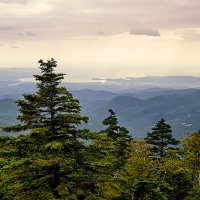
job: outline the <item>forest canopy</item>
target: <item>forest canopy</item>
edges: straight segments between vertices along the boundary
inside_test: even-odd
[[[26,130],[26,134],[22,134],[16,137],[4,136],[0,136],[0,199],[5,200],[41,200],[46,199],[53,200],[57,199],[74,200],[157,200],[183,200],[196,200],[200,199],[200,131],[190,133],[181,141],[176,140],[173,136],[173,132],[169,124],[163,119],[157,122],[144,140],[138,140],[131,137],[127,129],[118,123],[117,115],[111,107],[108,111],[108,117],[101,122],[106,128],[97,132],[93,132],[87,129],[81,129],[80,124],[88,122],[88,117],[81,114],[81,107],[78,100],[64,87],[60,86],[65,74],[55,72],[58,63],[53,59],[45,61],[39,59],[40,74],[34,76],[37,82],[37,91],[32,94],[23,94],[23,98],[16,101],[19,111],[18,119],[19,123],[15,125],[6,127],[1,127],[3,131],[15,133]]]

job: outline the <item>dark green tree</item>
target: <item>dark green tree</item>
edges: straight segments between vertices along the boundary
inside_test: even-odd
[[[130,140],[129,131],[124,127],[122,127],[118,125],[118,121],[116,115],[116,114],[112,109],[108,109],[108,111],[110,114],[108,117],[103,120],[102,124],[106,126],[106,129],[101,132],[105,132],[107,135],[109,137],[115,140],[120,140],[121,138],[125,138],[123,139],[128,141]]]
[[[116,146],[116,155],[118,158],[118,165],[124,165],[126,158],[126,152],[127,148],[129,145],[128,143],[130,142],[131,138],[129,134],[129,131],[124,127],[122,127],[118,125],[118,121],[116,115],[116,113],[111,109],[110,109],[107,111],[111,114],[106,118],[104,119],[102,123],[106,126],[106,129],[102,131],[104,133],[110,138],[113,140]]]
[[[73,98],[72,94],[64,87],[60,87],[61,82],[64,78],[64,73],[55,73],[54,71],[58,63],[53,59],[46,61],[39,60],[41,75],[34,75],[36,81],[38,81],[37,85],[38,91],[34,94],[23,94],[24,99],[17,101],[20,113],[20,115],[16,118],[23,123],[17,125],[3,128],[4,131],[11,132],[20,131],[30,129],[40,128],[44,128],[48,134],[47,135],[48,137],[53,139],[61,137],[62,139],[71,137],[75,138],[78,137],[76,128],[82,121],[87,122],[88,118],[79,114],[81,109],[78,100]]]
[[[103,130],[98,133],[89,133],[85,134],[90,137],[90,144],[88,145],[87,156],[86,160],[87,160],[86,164],[84,167],[90,177],[87,181],[88,185],[90,182],[90,190],[92,194],[93,199],[119,199],[122,191],[122,184],[124,184],[124,177],[122,173],[123,168],[127,160],[128,156],[128,149],[130,146],[130,137],[127,129],[118,125],[118,121],[115,113],[112,109],[108,109],[110,115],[101,122],[107,127]]]
[[[150,148],[153,154],[158,156],[162,156],[164,155],[164,151],[173,145],[175,145],[179,144],[179,141],[174,138],[173,138],[172,134],[172,130],[169,124],[166,123],[164,119],[162,119],[156,123],[155,127],[152,128],[152,132],[147,133],[147,137],[145,139],[146,143],[150,145]]]
[[[12,179],[14,175],[16,181],[9,183],[14,189],[8,191],[13,195],[21,195],[20,199],[25,199],[29,197],[37,199],[44,199],[43,195],[50,199],[67,198],[71,195],[77,196],[75,188],[78,187],[78,182],[76,173],[80,170],[82,163],[82,149],[83,145],[80,141],[81,136],[84,131],[77,128],[81,122],[87,122],[88,118],[80,114],[81,108],[78,100],[73,98],[72,94],[65,88],[60,86],[61,82],[64,78],[64,74],[54,72],[57,65],[57,62],[53,59],[46,61],[39,60],[41,75],[34,75],[37,82],[37,92],[34,94],[24,94],[22,99],[17,101],[20,113],[17,119],[21,121],[21,123],[13,126],[1,128],[5,131],[10,132],[17,132],[26,130],[30,131],[28,135],[23,137],[19,137],[14,143],[12,153],[14,158],[10,164],[3,173],[9,175],[10,179]],[[11,173],[13,169],[13,165],[15,169],[15,174]]]

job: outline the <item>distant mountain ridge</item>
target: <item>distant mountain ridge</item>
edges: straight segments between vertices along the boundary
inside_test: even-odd
[[[0,126],[4,126],[13,124],[17,122],[16,117],[18,115],[18,111],[17,106],[15,103],[15,100],[10,98],[3,98],[5,99],[0,99]],[[0,130],[1,135],[6,135],[8,134],[3,134]]]
[[[150,131],[151,127],[153,127],[156,122],[162,118],[165,118],[171,125],[174,131],[175,136],[180,138],[184,136],[188,132],[198,130],[200,127],[199,123],[200,115],[200,104],[199,100],[200,96],[200,90],[194,89],[189,89],[185,90],[170,90],[169,94],[165,91],[166,95],[160,95],[160,90],[157,94],[157,96],[151,97],[147,99],[142,99],[136,98],[134,94],[130,95],[120,95],[108,100],[99,100],[93,101],[87,100],[81,101],[82,98],[80,96],[80,101],[82,105],[83,112],[89,116],[91,120],[90,124],[90,128],[94,128],[94,130],[102,129],[103,127],[100,123],[107,115],[107,109],[112,108],[117,114],[120,124],[127,127],[134,136],[139,137],[144,137],[147,131]],[[150,93],[148,90],[146,92]]]
[[[200,77],[184,76],[147,76],[145,77],[137,77],[115,78],[108,78],[104,79],[98,78],[94,78],[92,82],[76,83],[64,82],[62,85],[66,87],[71,91],[76,91],[88,89],[90,90],[105,91],[113,93],[124,94],[141,93],[142,90],[147,94],[145,90],[153,89],[155,93],[159,90],[184,89],[188,89],[192,88],[196,89],[200,89]],[[37,74],[37,70],[33,69],[27,70],[29,69],[17,69],[0,69],[0,96],[5,95],[11,95],[17,97],[26,92],[33,92],[36,90],[35,86],[35,82],[30,82],[33,80],[29,78],[32,77],[32,74]],[[29,80],[29,82],[21,81],[23,80]]]
[[[62,85],[70,90],[73,94],[75,98],[79,99],[82,106],[82,112],[90,117],[90,120],[87,126],[92,130],[100,130],[104,128],[100,122],[108,115],[107,109],[112,108],[117,114],[120,124],[126,127],[130,130],[130,133],[136,137],[144,137],[147,131],[149,131],[160,118],[165,118],[172,126],[176,137],[181,137],[189,131],[197,130],[200,128],[198,123],[200,115],[199,113],[200,107],[198,100],[199,99],[200,77],[182,76],[168,76],[150,77],[131,77],[115,79],[103,79],[95,78],[96,82],[82,83],[63,83]],[[36,90],[36,82],[24,82],[20,81],[23,77],[28,78],[33,73],[38,73],[32,69],[31,71],[21,69],[22,73],[16,73],[19,69],[9,69],[6,75],[6,70],[1,70],[0,79],[0,125],[16,123],[15,117],[17,116],[18,111],[13,99],[19,99],[23,93],[34,93]],[[14,72],[15,76],[12,76],[12,72]]]
[[[104,91],[86,90],[72,91],[74,97],[79,99],[82,106],[82,112],[90,117],[89,123],[85,126],[91,130],[98,131],[104,128],[101,123],[102,121],[108,114],[107,110],[111,108],[116,112],[120,125],[125,126],[133,136],[141,138],[145,136],[148,131],[154,126],[156,122],[162,118],[166,119],[167,121],[172,127],[174,134],[177,138],[183,137],[186,133],[200,129],[199,118],[200,120],[200,90],[196,89],[189,89],[179,90],[167,89],[161,90],[163,89],[151,89],[143,90],[140,92],[128,94],[121,94],[112,92]],[[18,115],[17,107],[14,100],[9,98],[3,99],[0,98],[0,125],[16,123],[15,117]]]

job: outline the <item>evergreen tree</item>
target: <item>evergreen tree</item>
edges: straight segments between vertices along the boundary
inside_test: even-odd
[[[68,137],[72,137],[74,138],[79,137],[75,128],[81,123],[81,121],[87,122],[88,118],[80,115],[80,108],[79,101],[73,98],[72,94],[64,87],[59,87],[60,83],[64,78],[64,74],[60,73],[55,73],[54,71],[58,63],[53,59],[46,61],[40,60],[39,61],[41,71],[41,75],[34,75],[36,81],[38,81],[37,85],[38,91],[34,94],[23,94],[24,99],[17,101],[20,113],[20,115],[16,118],[23,123],[14,126],[8,127],[4,127],[3,130],[8,132],[12,132],[25,130],[29,129],[42,128],[48,133],[47,136],[53,139],[61,137],[62,139]]]
[[[106,133],[108,137],[112,138],[114,140],[120,140],[122,138],[125,140],[130,140],[129,131],[124,127],[122,127],[118,125],[118,121],[116,115],[116,114],[112,109],[108,109],[108,111],[110,114],[108,117],[103,120],[102,124],[106,126],[107,126],[105,130],[101,131]]]
[[[170,190],[167,193],[169,197],[170,200],[185,199],[192,187],[192,182],[190,169],[188,169],[187,164],[182,157],[183,153],[181,149],[169,149],[165,151],[165,156],[164,156],[159,160],[159,164],[157,169],[156,176],[157,180],[162,180],[168,185]]]
[[[154,155],[162,156],[164,155],[164,151],[168,148],[169,148],[169,145],[175,145],[179,144],[179,141],[172,137],[172,131],[170,125],[166,123],[164,119],[162,119],[156,123],[155,127],[152,128],[152,132],[147,133],[147,137],[145,138],[146,142],[146,143],[150,145],[150,148]]]
[[[119,165],[123,166],[125,162],[126,158],[126,152],[128,145],[129,147],[128,143],[130,142],[131,138],[128,134],[129,134],[129,131],[124,127],[122,127],[118,125],[118,121],[116,115],[116,113],[111,109],[110,109],[107,111],[111,114],[106,118],[104,119],[102,123],[106,126],[106,129],[101,132],[106,133],[107,136],[113,140],[116,146],[116,155],[118,158],[118,165],[121,166]]]
[[[24,94],[22,99],[17,101],[20,113],[17,119],[21,121],[21,124],[1,128],[5,131],[10,132],[16,132],[26,130],[30,130],[30,133],[26,136],[19,137],[13,147],[12,153],[13,159],[9,166],[3,173],[7,174],[10,179],[12,179],[14,175],[16,181],[9,183],[14,189],[9,191],[11,195],[21,195],[20,199],[27,199],[29,195],[33,199],[44,199],[43,195],[50,199],[67,198],[70,196],[78,196],[75,191],[75,189],[78,185],[77,175],[73,176],[80,170],[82,163],[82,151],[83,145],[80,140],[83,130],[78,130],[78,125],[82,122],[87,122],[88,118],[80,114],[81,109],[78,100],[74,99],[71,93],[66,88],[58,86],[64,78],[64,74],[54,72],[57,65],[57,62],[53,59],[46,61],[39,60],[41,75],[35,75],[38,91],[34,94]],[[13,165],[15,166],[15,174],[12,173]],[[16,186],[20,183],[20,187]]]
[[[116,155],[116,144],[113,139],[109,137],[104,133],[98,132],[100,133],[88,133],[91,134],[90,139],[90,143],[86,152],[87,154],[86,160],[86,164],[84,167],[87,175],[89,179],[87,181],[88,185],[90,185],[90,193],[92,193],[92,198],[91,199],[109,199],[107,200],[114,199],[120,196],[120,192],[121,185],[119,181],[118,182],[119,169],[117,165],[115,164],[119,162],[118,158],[119,159]],[[90,199],[89,196],[88,194],[87,198]]]
[[[118,121],[115,113],[112,109],[108,109],[110,115],[101,122],[107,127],[103,130],[98,133],[88,133],[85,135],[89,136],[90,142],[87,149],[87,153],[86,164],[84,167],[86,171],[90,178],[86,182],[91,185],[90,190],[92,194],[91,199],[106,199],[110,200],[119,199],[122,191],[122,184],[124,184],[124,177],[122,174],[123,168],[127,160],[129,153],[128,149],[130,145],[130,136],[127,134],[129,133],[127,129],[118,125]]]

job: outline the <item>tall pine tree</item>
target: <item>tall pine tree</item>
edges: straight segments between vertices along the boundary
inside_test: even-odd
[[[81,109],[78,100],[73,98],[72,94],[64,87],[60,87],[61,82],[64,78],[64,73],[55,73],[54,71],[58,63],[53,59],[46,61],[39,60],[41,75],[34,75],[36,81],[38,81],[37,85],[38,91],[34,94],[23,94],[24,99],[17,101],[20,113],[20,115],[16,118],[23,123],[17,125],[8,127],[4,127],[3,130],[9,132],[13,132],[25,130],[30,129],[43,128],[47,132],[46,136],[53,139],[62,138],[77,138],[78,136],[76,128],[82,121],[87,122],[88,118],[79,114]]]
[[[3,130],[9,132],[17,132],[25,130],[30,130],[28,136],[20,137],[14,147],[17,145],[16,151],[12,153],[14,158],[13,163],[15,163],[15,181],[8,183],[15,188],[9,191],[10,196],[21,195],[20,199],[26,199],[30,197],[33,199],[42,199],[46,198],[51,199],[63,199],[72,198],[69,196],[78,196],[75,191],[79,184],[76,176],[82,165],[82,148],[83,146],[80,140],[83,130],[78,129],[78,125],[82,122],[87,122],[88,118],[80,114],[81,108],[78,100],[73,98],[72,94],[64,87],[59,86],[64,78],[64,74],[54,72],[57,65],[57,62],[53,59],[46,61],[39,60],[41,75],[34,75],[37,82],[37,92],[34,94],[24,94],[22,99],[17,101],[20,113],[17,119],[21,121],[21,123],[10,127],[3,127]],[[12,168],[13,164],[11,162],[11,166],[4,171],[5,174],[11,174],[11,180],[12,178]],[[15,186],[20,183],[20,187]]]

